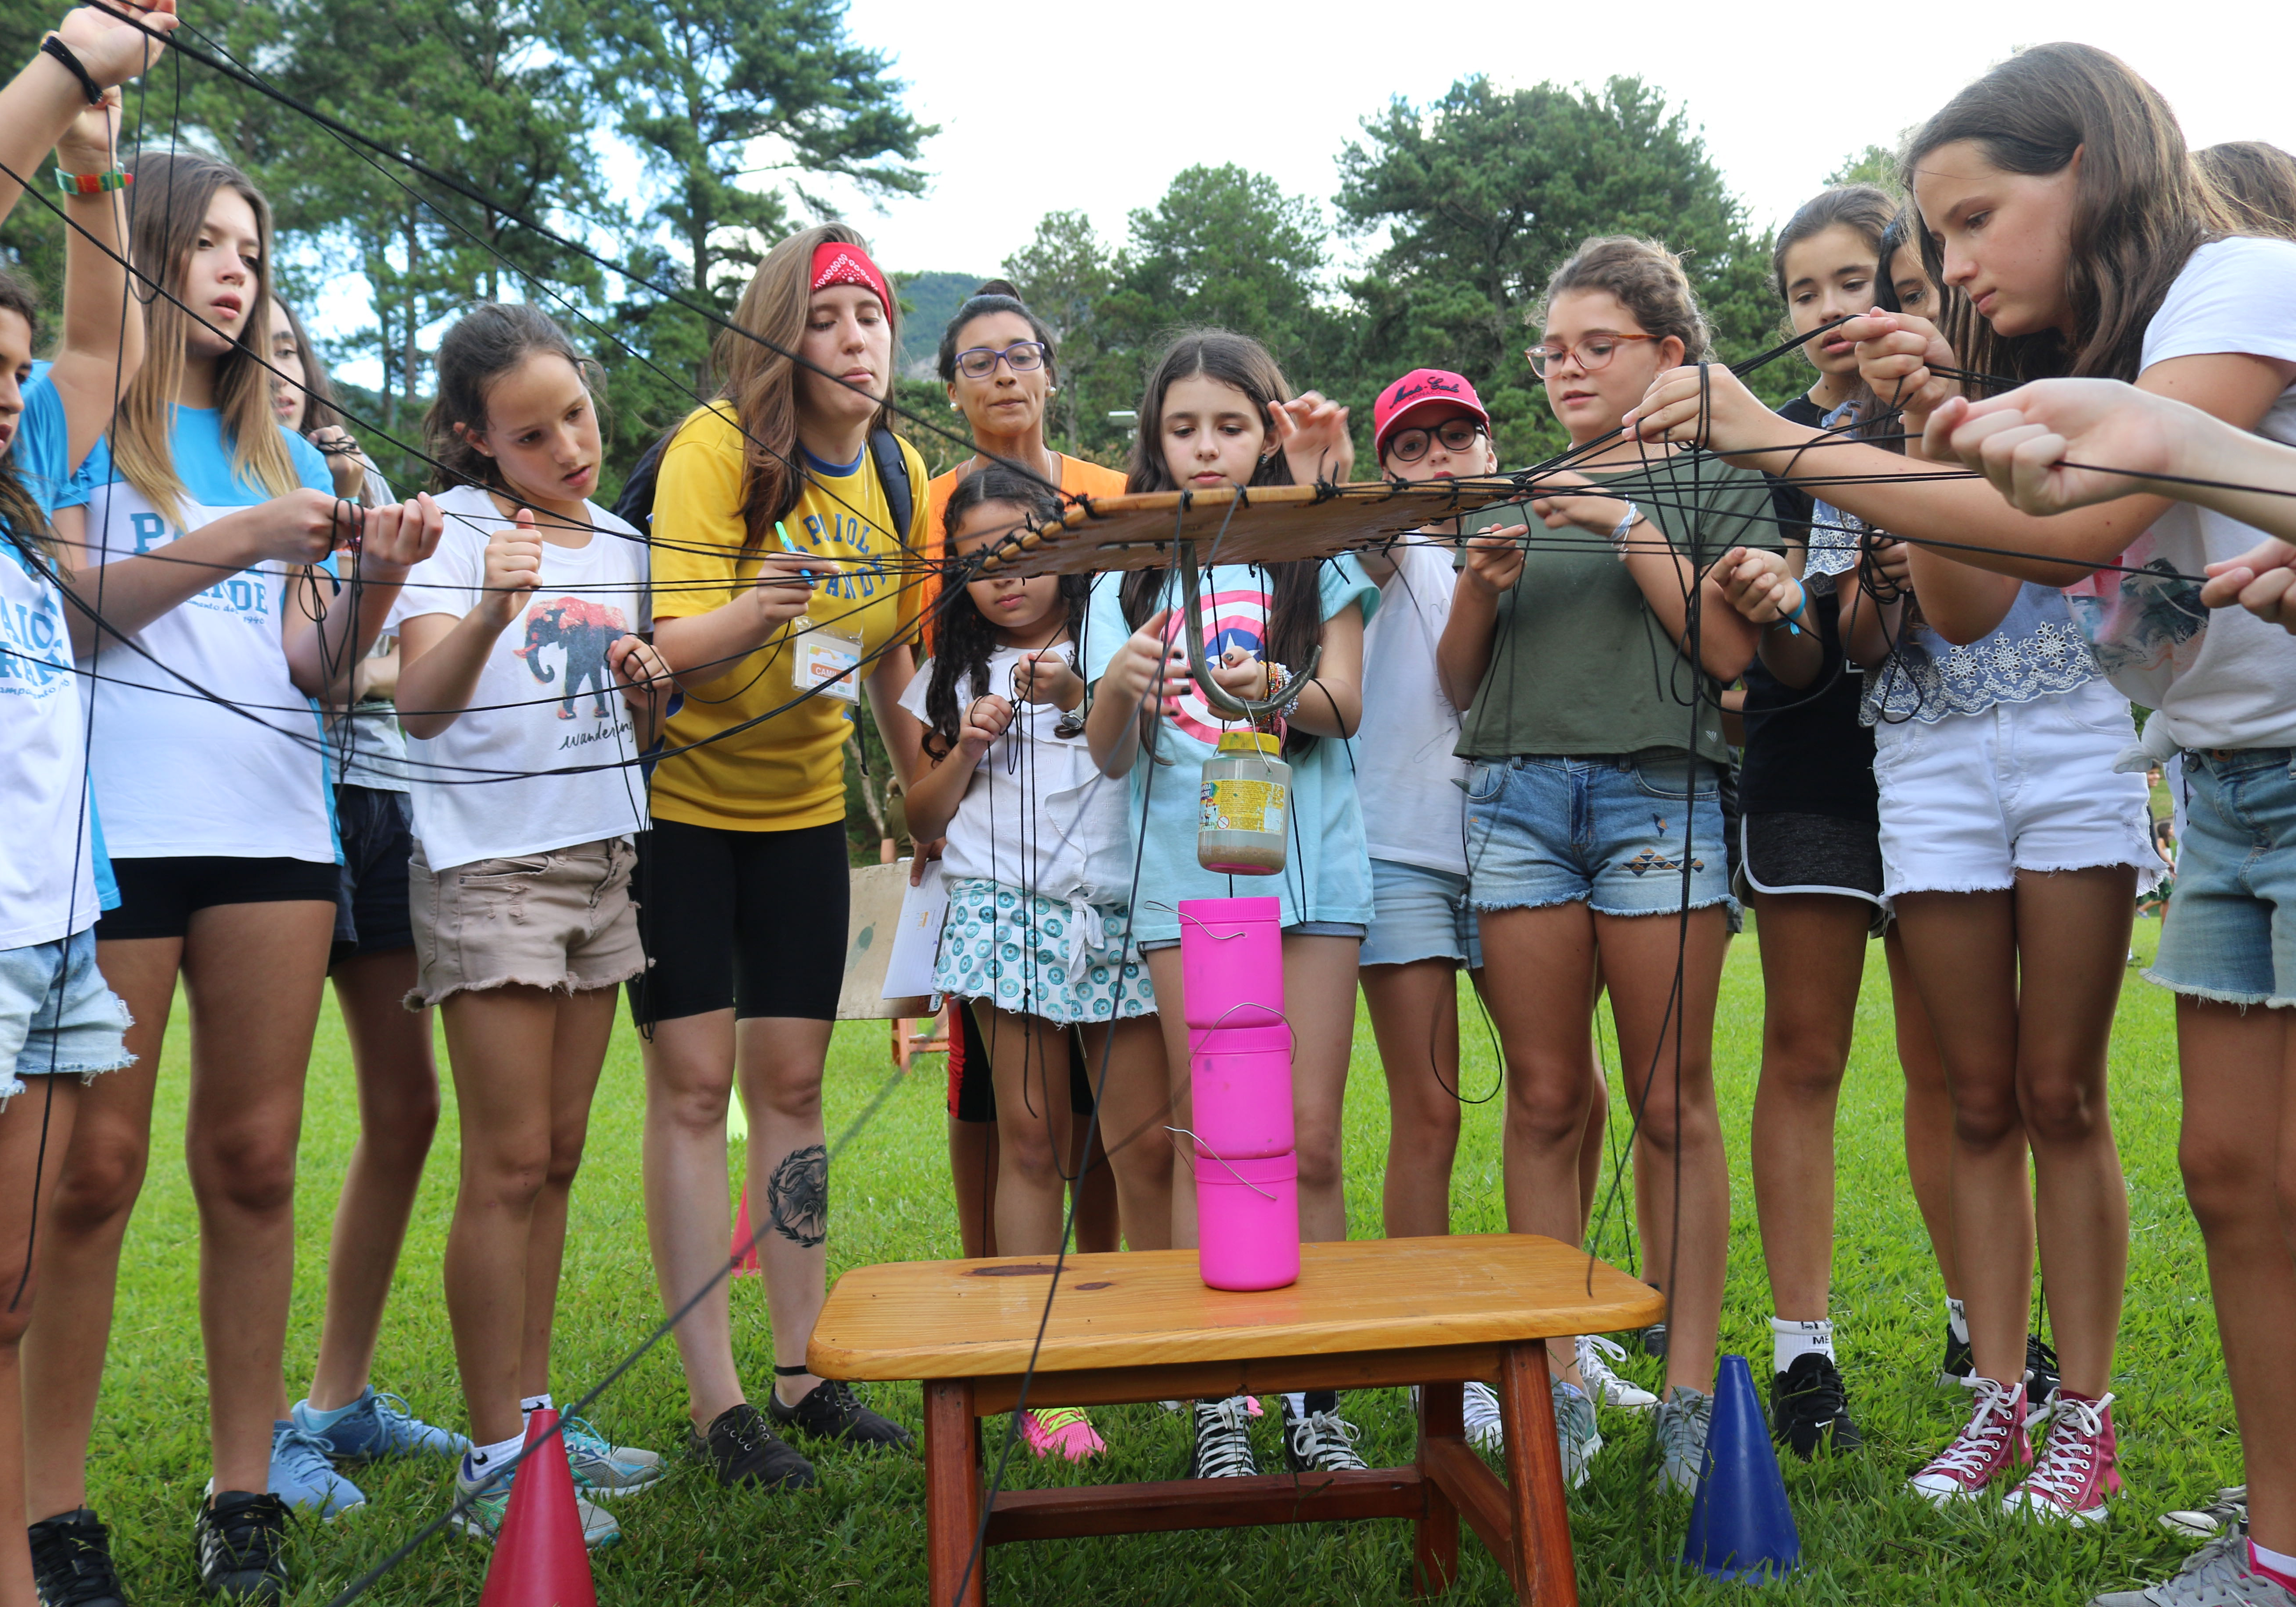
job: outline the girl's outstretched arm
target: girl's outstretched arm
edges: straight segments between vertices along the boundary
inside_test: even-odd
[[[143,309],[130,296],[125,191],[112,190],[62,198],[67,214],[62,344],[49,375],[65,411],[70,464],[78,467],[110,425],[116,404],[143,364],[145,330]],[[84,107],[55,147],[56,166],[74,175],[104,174],[116,167],[115,139],[120,92],[112,87],[100,104]]]
[[[39,171],[50,151],[90,106],[86,86],[64,61],[43,50],[0,90],[0,220],[4,220],[21,195],[19,178],[36,185],[45,184],[45,176]],[[80,6],[67,13],[53,33],[116,110],[117,99],[111,92],[145,71],[164,53],[164,45],[136,27],[94,6]],[[154,33],[167,34],[176,26],[174,0],[152,0],[148,6],[127,0],[121,9],[141,12],[141,22]]]

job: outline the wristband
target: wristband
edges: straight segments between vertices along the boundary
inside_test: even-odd
[[[68,45],[56,34],[51,32],[44,37],[39,47],[40,52],[54,59],[68,70],[80,84],[89,105],[102,103],[104,93]]]
[[[1636,505],[1630,499],[1627,504],[1627,514],[1610,533],[1608,539],[1622,562],[1628,555],[1628,537],[1633,527],[1643,518]]]
[[[1801,626],[1794,622],[1800,620],[1803,624],[1808,623],[1805,611],[1808,594],[1805,586],[1797,581],[1798,598],[1795,607],[1773,622],[1773,626],[1784,624],[1791,634],[1798,636],[1804,634]]]
[[[111,192],[123,191],[134,183],[134,174],[118,167],[99,174],[70,174],[60,167],[52,170],[53,181],[58,190],[68,196],[92,196]]]

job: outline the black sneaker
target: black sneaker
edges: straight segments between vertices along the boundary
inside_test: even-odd
[[[1359,1471],[1366,1465],[1352,1446],[1361,1431],[1341,1417],[1335,1394],[1318,1395],[1312,1392],[1307,1396],[1308,1410],[1296,1415],[1288,1395],[1279,1398],[1284,1447],[1289,1465],[1293,1472]]]
[[[1663,1362],[1668,1355],[1669,1343],[1667,1324],[1661,1321],[1640,1331],[1637,1336],[1639,1347],[1645,1355]]]
[[[850,1385],[843,1381],[827,1380],[816,1386],[794,1406],[783,1405],[776,1391],[769,1397],[769,1412],[775,1424],[793,1428],[812,1437],[841,1439],[852,1445],[907,1447],[914,1443],[910,1431],[862,1406]]]
[[[30,1524],[28,1532],[37,1599],[45,1607],[127,1607],[125,1595],[110,1554],[108,1532],[93,1510],[81,1508]]]
[[[1958,1388],[1970,1374],[1974,1365],[1971,1341],[1956,1337],[1949,1316],[1946,1324],[1945,1347],[1937,1382],[1939,1388],[1951,1389]]]
[[[2058,1358],[2053,1349],[2036,1335],[2029,1333],[2026,1349],[2025,1379],[2029,1413],[2040,1411],[2053,1402],[2058,1391],[2060,1383]]]
[[[744,1401],[726,1410],[712,1422],[705,1434],[688,1426],[687,1447],[690,1455],[710,1465],[721,1485],[730,1488],[746,1484],[771,1490],[808,1487],[817,1481],[812,1464],[770,1431],[754,1407]]]
[[[1193,1402],[1193,1414],[1195,1435],[1187,1477],[1193,1479],[1254,1476],[1259,1472],[1249,1438],[1250,1397],[1237,1396],[1218,1400]]]
[[[194,1534],[195,1557],[203,1594],[274,1603],[284,1597],[288,1574],[284,1554],[289,1507],[276,1496],[240,1491],[219,1491],[199,1508]]]
[[[1771,1391],[1773,1437],[1806,1462],[1823,1448],[1840,1455],[1861,1447],[1862,1435],[1848,1412],[1846,1387],[1833,1359],[1821,1352],[1808,1351],[1798,1357],[1785,1373],[1773,1373]]]

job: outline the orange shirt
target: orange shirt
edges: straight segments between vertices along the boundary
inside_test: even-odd
[[[1102,497],[1123,495],[1128,488],[1125,472],[1055,453],[1060,465],[1060,483],[1062,493]],[[928,482],[928,551],[936,562],[946,555],[945,516],[947,504],[961,475],[959,470],[951,470]],[[941,577],[937,570],[928,574],[919,589],[922,595],[926,639],[929,645],[935,603],[941,588]]]

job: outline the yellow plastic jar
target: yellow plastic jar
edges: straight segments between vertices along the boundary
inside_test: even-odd
[[[1280,757],[1280,740],[1271,734],[1250,730],[1230,730],[1222,734],[1216,755],[1203,763],[1201,774],[1201,814],[1198,850],[1199,865],[1209,870],[1234,874],[1259,875],[1281,873],[1287,863],[1292,768]]]

